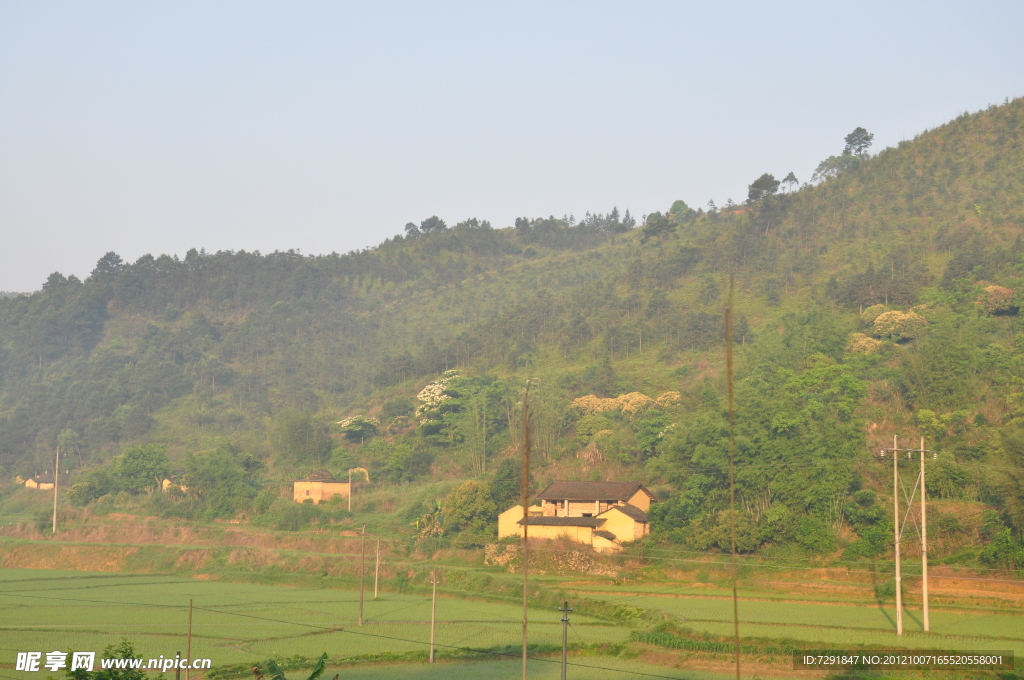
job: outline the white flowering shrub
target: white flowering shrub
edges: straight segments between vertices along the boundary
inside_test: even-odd
[[[422,417],[436,410],[443,401],[452,398],[445,393],[448,386],[455,378],[459,377],[460,373],[458,370],[449,370],[444,372],[440,378],[427,384],[416,397],[420,404],[416,410],[416,417]]]
[[[367,438],[377,434],[379,422],[377,419],[363,415],[355,415],[337,422],[342,433],[349,441],[363,441]]]

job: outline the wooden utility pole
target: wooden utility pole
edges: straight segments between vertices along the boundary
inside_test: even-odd
[[[923,628],[926,633],[930,631],[928,592],[928,573],[927,540],[926,503],[925,470],[925,456],[924,437],[920,438],[920,466],[921,488],[921,518],[922,522],[921,533],[923,603]]]
[[[364,602],[364,587],[365,565],[365,524],[362,528],[361,543],[360,579],[359,602],[358,626],[363,626]]]
[[[374,599],[377,599],[378,595],[379,568],[380,564],[380,538],[377,539],[376,548],[375,575],[374,580]]]
[[[563,607],[558,610],[564,614],[561,619],[562,625],[562,645],[561,668],[561,680],[566,680],[567,676],[567,633],[569,621],[569,613],[573,610],[568,607],[568,602],[564,600]]]
[[[351,512],[352,508],[352,471],[350,468],[348,471],[348,511]]]
[[[894,434],[893,451],[894,508],[894,547],[895,569],[895,590],[897,635],[901,636],[903,632],[902,607],[901,569],[900,556],[900,524],[898,500],[898,436]]]
[[[52,533],[56,533],[57,523],[57,508],[58,494],[59,472],[59,445],[56,450],[55,461],[54,488],[53,508],[52,527]]]
[[[436,574],[432,572],[431,580],[432,582],[432,594],[431,613],[430,636],[429,659],[429,663],[434,664],[434,658],[435,625],[436,619]]]
[[[190,670],[192,662],[191,651],[192,627],[192,620],[193,602],[191,598],[189,602],[186,652],[187,662],[185,676],[185,680],[189,680],[190,676]]]

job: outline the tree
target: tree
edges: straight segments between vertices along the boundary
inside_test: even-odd
[[[863,158],[867,155],[867,149],[871,146],[874,135],[862,127],[858,127],[844,138],[846,145],[843,152],[844,155],[852,155]]]
[[[288,409],[280,412],[276,415],[270,429],[270,439],[276,454],[282,462],[299,463],[311,462],[322,466],[333,446],[324,423],[308,412]]]
[[[163,445],[155,444],[128,447],[116,460],[113,467],[114,482],[120,489],[134,494],[141,493],[147,489],[158,487],[169,470],[169,462]]]
[[[491,498],[499,511],[512,505],[520,498],[521,481],[522,473],[520,461],[516,458],[505,458],[499,465],[490,486],[491,492]]]
[[[348,441],[361,443],[370,438],[378,434],[378,427],[379,423],[377,419],[362,415],[356,415],[342,420],[337,423],[343,435]]]
[[[780,183],[772,174],[765,173],[754,181],[748,188],[748,203],[754,203],[775,195],[779,189]]]
[[[995,470],[995,486],[1002,500],[1003,512],[1020,534],[1024,532],[1024,424],[1017,421],[1000,431],[998,452],[1000,467]]]
[[[186,457],[186,474],[182,484],[188,487],[188,492],[199,499],[206,515],[213,517],[231,517],[256,495],[258,482],[252,474],[260,468],[259,462],[251,456],[244,456],[230,446],[223,446],[215,450],[198,454],[189,453]]]
[[[436,232],[441,232],[447,230],[447,226],[445,222],[435,215],[423,220],[420,225],[420,231],[424,234],[430,234]]]
[[[642,229],[641,243],[646,243],[649,239],[654,238],[662,239],[673,232],[676,225],[658,211],[647,215],[644,226]]]
[[[98,279],[111,279],[124,269],[127,266],[122,259],[117,253],[110,251],[100,258],[91,274],[91,278]]]
[[[855,167],[859,162],[859,158],[851,154],[844,154],[837,156],[831,156],[820,162],[812,176],[812,183],[818,183],[830,178],[836,177]]]
[[[675,221],[680,222],[690,217],[693,211],[683,200],[676,200],[673,203],[669,211],[669,217]]]
[[[144,680],[148,676],[140,670],[128,667],[123,669],[111,668],[94,672],[92,677],[96,680]],[[121,643],[109,645],[103,651],[102,658],[109,659],[133,659],[138,657],[133,645],[128,639],[122,638]],[[68,676],[73,678],[77,677],[69,671]]]
[[[799,182],[794,173],[795,172],[790,171],[786,177],[782,180],[782,184],[787,186],[787,192],[792,191],[793,187],[797,186]]]
[[[418,227],[412,222],[410,222],[405,225],[404,230],[407,238],[413,238],[420,235],[421,233]]]
[[[497,507],[491,497],[490,487],[485,483],[469,480],[455,488],[444,500],[446,530],[454,531],[471,532],[479,534],[486,534],[493,531],[497,512]]]

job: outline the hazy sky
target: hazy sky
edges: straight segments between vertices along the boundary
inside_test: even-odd
[[[819,160],[842,149],[842,137],[859,125],[875,133],[875,151],[952,118],[1024,94],[1024,2],[890,2],[517,3],[27,2],[0,1],[0,290],[34,291],[55,270],[84,277],[109,249],[132,261],[147,252],[184,254],[189,248],[341,252],[370,246],[435,213],[451,224],[472,215],[506,227],[516,218],[629,209],[637,216],[666,208],[679,197],[694,205],[745,199],[746,185],[764,171],[808,179]]]

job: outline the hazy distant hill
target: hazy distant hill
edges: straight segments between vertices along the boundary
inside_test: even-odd
[[[750,465],[742,481],[753,542],[822,532],[799,518],[815,515],[841,525],[857,489],[872,482],[866,452],[887,436],[924,434],[941,444],[949,459],[938,496],[998,504],[1013,527],[1019,504],[1005,478],[960,463],[1023,465],[1014,418],[1024,414],[1024,354],[1018,344],[1024,222],[1024,102],[1019,100],[958,119],[872,157],[839,157],[840,174],[819,184],[708,212],[678,204],[636,229],[616,212],[583,219],[525,218],[502,230],[474,218],[448,228],[431,217],[414,230],[365,251],[322,256],[190,251],[184,259],[146,256],[131,264],[109,253],[85,282],[53,274],[37,293],[0,301],[0,462],[8,476],[45,470],[63,431],[73,468],[101,463],[130,443],[165,442],[172,457],[230,442],[271,465],[280,462],[290,421],[321,428],[350,458],[386,468],[387,446],[428,452],[436,475],[488,475],[513,434],[498,434],[501,407],[478,422],[494,441],[479,467],[466,461],[474,444],[455,421],[472,410],[480,384],[453,395],[454,414],[428,427],[411,412],[420,388],[449,368],[517,391],[528,376],[537,380],[540,410],[548,413],[544,463],[562,474],[584,474],[586,450],[598,450],[596,468],[642,477],[679,493],[664,510],[687,542],[714,545],[721,489],[720,466],[722,311],[730,274],[735,276],[742,458]],[[605,398],[636,391],[651,397],[677,390],[681,401],[638,414],[571,410],[570,400],[590,394]],[[355,413],[380,419],[376,450],[323,425]],[[323,464],[299,452],[288,459],[301,465]]]

